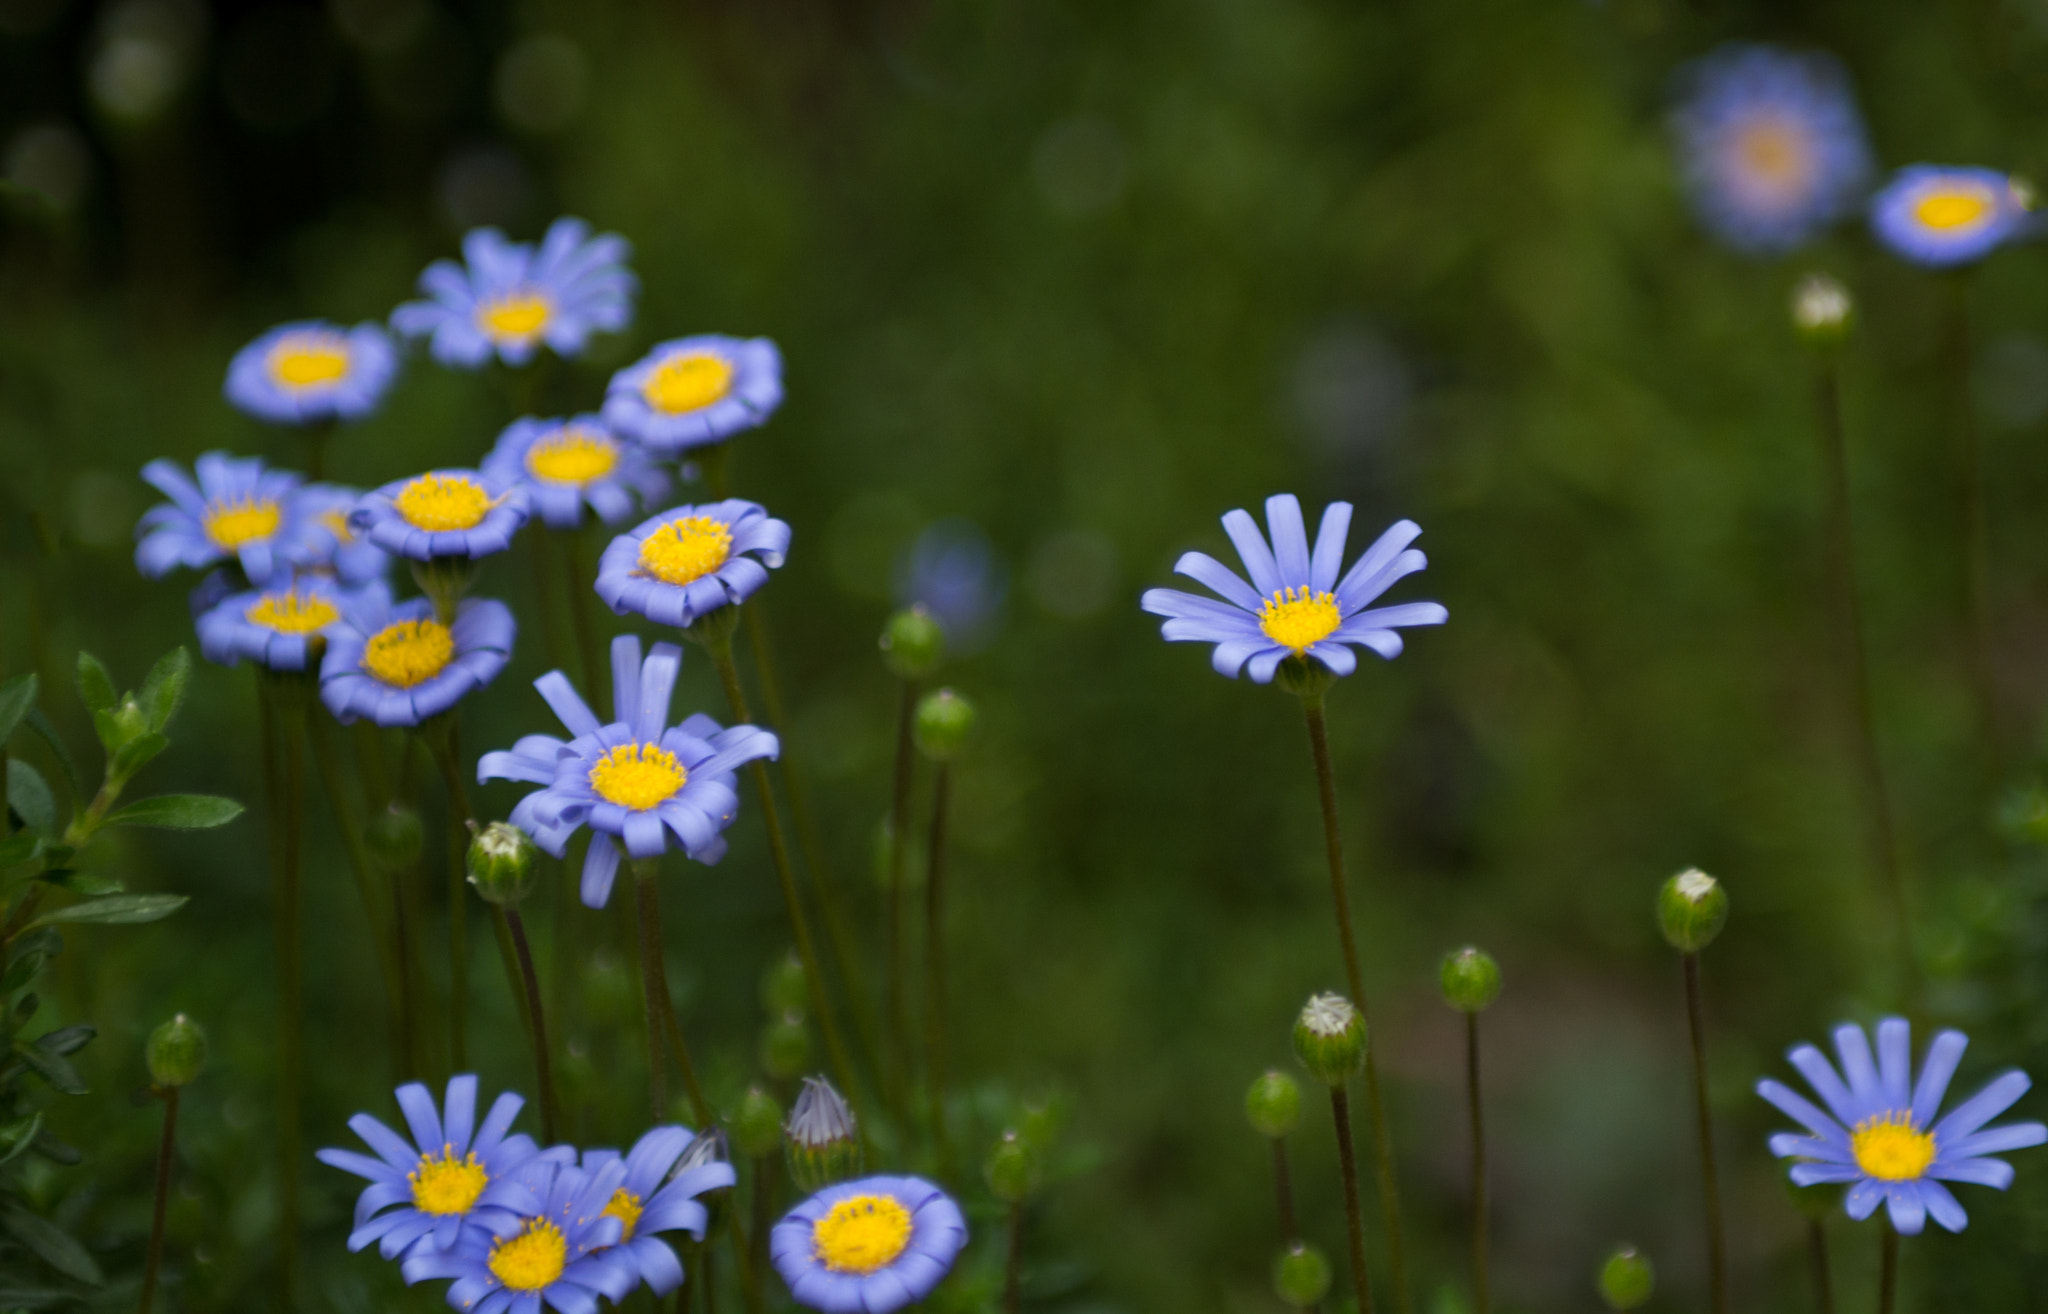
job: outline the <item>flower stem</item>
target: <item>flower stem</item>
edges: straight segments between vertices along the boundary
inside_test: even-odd
[[[1979,441],[1970,391],[1973,355],[1968,310],[1969,280],[1965,272],[1948,279],[1951,300],[1949,358],[1963,554],[1969,672],[1988,777],[1994,780],[2003,763],[1997,695],[1991,656],[1988,529]]]
[[[1817,1314],[1834,1314],[1835,1308],[1825,1228],[1821,1219],[1809,1219],[1808,1230],[1808,1250],[1814,1279]]]
[[[532,571],[531,587],[540,613],[540,627],[545,658],[551,668],[561,669],[567,666],[561,619],[549,559],[554,532],[550,531],[537,534],[529,534],[526,546]],[[569,588],[574,591],[573,576]]]
[[[937,1151],[942,1178],[951,1179],[955,1169],[946,1123],[945,961],[943,927],[943,886],[950,793],[950,766],[942,761],[937,765],[934,775],[931,825],[929,830],[925,892],[926,988],[925,1013],[927,1089],[931,1132]]]
[[[590,691],[593,707],[605,707],[611,704],[610,671],[598,642],[592,607],[594,577],[587,574],[583,560],[584,537],[581,528],[559,535],[563,550],[572,625],[585,673],[585,688]]]
[[[1472,1150],[1471,1181],[1472,1234],[1471,1238],[1475,1314],[1490,1314],[1490,1291],[1488,1243],[1488,1192],[1485,1139],[1481,1091],[1478,1016],[1476,1012],[1465,1012],[1467,1087]]]
[[[317,713],[309,716],[312,752],[317,771],[335,823],[341,834],[363,907],[386,995],[394,1072],[401,1081],[411,1075],[410,1029],[400,988],[401,968],[397,960],[396,944],[385,925],[376,877],[365,849],[361,826],[349,803],[326,719]]]
[[[1682,954],[1688,1023],[1692,1055],[1707,1244],[1710,1309],[1716,1314],[1727,1314],[1725,1238],[1709,1103],[1702,996],[1697,953]]]
[[[1349,1257],[1360,1314],[1373,1314],[1374,1306],[1364,1248],[1364,1229],[1348,1099],[1343,1086],[1335,1086],[1330,1089],[1347,1217],[1347,1236]]]
[[[1882,1225],[1878,1314],[1893,1314],[1896,1305],[1899,1235],[1887,1216]]]
[[[330,418],[307,424],[302,430],[305,442],[306,473],[309,480],[317,482],[325,478],[325,454],[327,441],[335,428],[335,421]]]
[[[303,833],[305,680],[297,676],[266,673],[262,678],[266,803],[270,823],[279,1033],[276,1146],[278,1160],[277,1293],[280,1308],[293,1309],[297,1275],[300,1115],[303,1079],[300,859]]]
[[[1011,1203],[1008,1216],[1008,1237],[1003,1290],[1003,1309],[1006,1314],[1018,1314],[1021,1307],[1021,1272],[1023,1241],[1023,1206],[1021,1202]]]
[[[456,1072],[466,1068],[465,1023],[467,988],[466,920],[466,855],[472,815],[459,765],[456,727],[452,711],[422,724],[420,731],[441,773],[447,795],[448,881],[447,891],[450,932],[450,1031],[451,1061]]]
[[[888,882],[885,894],[886,1015],[888,1051],[883,1068],[884,1084],[891,1106],[900,1118],[903,1112],[903,1088],[909,1066],[907,1006],[904,984],[903,884],[909,843],[911,801],[914,779],[915,752],[913,732],[917,687],[914,681],[904,680],[902,686],[892,783]]]
[[[538,1085],[542,1107],[543,1139],[554,1144],[559,1123],[559,1105],[554,1086],[541,992],[523,922],[515,907],[505,907],[502,912],[516,955],[533,1024],[533,1036]]]
[[[519,1016],[522,1033],[530,1045],[535,1044],[536,1036],[533,1015],[525,993],[523,979],[517,959],[517,953],[511,937],[509,922],[498,907],[492,906],[492,927],[508,988]]]
[[[149,1314],[157,1284],[163,1246],[169,1188],[175,1153],[175,1133],[179,1104],[179,1087],[169,1086],[159,1091],[165,1107],[163,1127],[157,1162],[151,1232],[147,1250],[138,1314]]]
[[[664,1037],[681,1073],[687,1095],[700,1128],[709,1127],[714,1116],[697,1080],[695,1069],[674,1013],[666,978],[657,875],[659,858],[632,859],[636,891],[640,955],[642,962],[650,1053],[650,1097],[657,1122],[665,1116],[664,1063],[661,1056]]]
[[[1285,1136],[1271,1139],[1278,1224],[1282,1246],[1288,1246],[1300,1239]]]
[[[774,1204],[773,1183],[774,1160],[767,1156],[754,1156],[751,1163],[752,1178],[751,1225],[745,1247],[748,1270],[756,1273],[767,1266],[767,1239],[773,1223],[772,1213]]]

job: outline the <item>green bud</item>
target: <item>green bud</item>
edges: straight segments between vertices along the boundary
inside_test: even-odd
[[[1304,1309],[1315,1305],[1322,1300],[1330,1288],[1332,1275],[1328,1260],[1320,1250],[1303,1242],[1296,1241],[1284,1250],[1276,1261],[1273,1272],[1274,1289],[1279,1298],[1290,1307]]]
[[[1792,323],[1801,340],[1811,347],[1825,350],[1837,347],[1848,338],[1854,328],[1854,305],[1848,290],[1841,282],[1824,273],[1809,273],[1800,279],[1792,293],[1790,311]]]
[[[926,695],[915,709],[914,734],[918,749],[935,761],[945,762],[957,757],[975,732],[977,717],[976,709],[970,701],[948,688]]]
[[[801,959],[792,950],[773,963],[764,973],[761,984],[761,1001],[764,1009],[773,1014],[804,1011],[809,1004],[808,985]]]
[[[114,739],[110,746],[117,748],[148,732],[149,728],[147,714],[140,705],[135,695],[131,693],[125,696],[111,712],[111,721]]]
[[[796,1011],[787,1011],[764,1027],[759,1046],[759,1058],[762,1068],[773,1078],[787,1081],[799,1075],[809,1063],[811,1052],[810,1036],[803,1013]]]
[[[1298,1124],[1300,1112],[1300,1091],[1295,1079],[1277,1070],[1269,1070],[1251,1083],[1245,1101],[1246,1117],[1255,1131],[1270,1139],[1279,1139],[1288,1135]]]
[[[784,1110],[772,1094],[757,1085],[746,1090],[728,1123],[733,1141],[740,1153],[749,1158],[761,1158],[773,1152],[781,1140]]]
[[[1728,898],[1720,883],[1695,867],[1675,875],[1663,885],[1657,900],[1657,912],[1661,930],[1668,942],[1683,953],[1698,953],[1714,940],[1725,924],[1728,914]]]
[[[992,1149],[984,1164],[984,1177],[992,1193],[1004,1203],[1017,1204],[1030,1197],[1037,1188],[1040,1174],[1039,1157],[1034,1147],[1014,1130],[1006,1130]]]
[[[893,614],[885,625],[879,644],[885,664],[892,673],[904,680],[921,680],[935,671],[943,659],[945,644],[943,630],[922,604]]]
[[[1602,1298],[1613,1310],[1624,1311],[1634,1309],[1646,1303],[1654,1292],[1654,1270],[1650,1261],[1631,1246],[1621,1246],[1607,1259],[1600,1270],[1597,1285]]]
[[[1301,1012],[1293,1032],[1294,1048],[1302,1064],[1316,1079],[1333,1088],[1344,1086],[1362,1065],[1366,1040],[1366,1025],[1356,1008],[1342,996],[1325,992],[1312,997]]]
[[[857,1175],[864,1170],[864,1158],[854,1115],[849,1105],[823,1077],[810,1077],[803,1080],[803,1087],[783,1127],[787,1162],[793,1183],[805,1195],[831,1184]]]
[[[1475,947],[1469,946],[1447,954],[1440,969],[1440,983],[1446,1001],[1454,1008],[1467,1013],[1477,1013],[1489,1006],[1499,995],[1502,982],[1498,964],[1490,955]]]
[[[192,1083],[204,1068],[207,1057],[207,1044],[203,1028],[181,1013],[153,1030],[146,1042],[145,1059],[153,1083],[160,1088],[177,1087]]]
[[[395,803],[371,818],[365,829],[365,839],[368,852],[380,868],[387,873],[408,870],[418,862],[423,846],[423,824],[419,813],[410,807]]]
[[[529,894],[536,879],[535,866],[537,846],[523,831],[506,822],[495,821],[476,832],[468,851],[466,861],[469,881],[484,900],[498,906],[515,906]]]

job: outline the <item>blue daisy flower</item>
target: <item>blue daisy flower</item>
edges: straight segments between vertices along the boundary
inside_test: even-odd
[[[142,478],[172,500],[148,510],[137,525],[136,566],[145,577],[158,578],[179,566],[200,568],[225,560],[237,561],[249,581],[268,580],[283,563],[306,551],[309,532],[305,518],[293,497],[302,482],[299,474],[267,468],[260,458],[236,458],[215,450],[201,455],[195,463],[196,484],[175,462],[159,459],[143,467]]]
[[[382,328],[367,322],[351,329],[321,321],[300,321],[275,327],[248,344],[232,359],[223,390],[229,402],[252,417],[277,424],[302,425],[334,420],[360,420],[376,410],[398,369],[397,353]]]
[[[876,1176],[828,1186],[799,1205],[771,1230],[770,1257],[798,1304],[830,1314],[886,1314],[926,1298],[948,1272],[969,1236],[960,1208],[937,1186],[916,1177]]]
[[[678,1126],[658,1126],[641,1137],[624,1157],[624,1176],[604,1210],[622,1223],[619,1250],[633,1261],[640,1279],[659,1297],[682,1285],[684,1270],[670,1246],[657,1238],[658,1233],[683,1231],[702,1241],[709,1219],[707,1208],[696,1198],[704,1192],[734,1186],[737,1177],[730,1162],[710,1162],[673,1171],[695,1138],[691,1130]],[[585,1150],[580,1165],[586,1173],[598,1173],[621,1160],[616,1150]]]
[[[635,613],[662,624],[685,628],[699,617],[724,605],[741,603],[766,583],[769,569],[782,565],[792,533],[789,526],[755,503],[731,498],[719,503],[673,507],[612,540],[600,557],[595,591],[617,614]]]
[[[1774,254],[1799,246],[1858,204],[1871,171],[1870,153],[1847,74],[1833,56],[1733,43],[1688,66],[1679,77],[1681,102],[1672,115],[1687,184],[1701,223],[1730,245],[1746,252]]]
[[[655,644],[643,663],[638,636],[621,635],[611,649],[615,720],[604,725],[560,671],[550,672],[534,684],[573,736],[568,742],[541,734],[522,737],[511,750],[483,754],[478,767],[478,780],[511,779],[545,786],[516,804],[508,819],[558,858],[575,829],[586,824],[594,831],[581,877],[581,898],[591,908],[604,907],[620,861],[615,837],[633,858],[656,857],[674,843],[698,863],[715,864],[727,849],[722,834],[737,814],[736,766],[779,753],[777,736],[750,724],[727,727],[700,713],[671,728],[666,717],[683,654],[675,644]]]
[[[1244,668],[1257,683],[1268,683],[1286,657],[1312,657],[1336,676],[1349,675],[1357,663],[1349,645],[1363,646],[1390,660],[1403,650],[1399,628],[1445,623],[1449,613],[1436,602],[1415,602],[1365,609],[1397,580],[1426,566],[1424,553],[1407,547],[1422,531],[1406,519],[1386,530],[1347,573],[1340,574],[1352,509],[1347,502],[1328,505],[1311,552],[1299,503],[1291,493],[1269,497],[1265,506],[1272,539],[1270,549],[1251,514],[1238,508],[1221,519],[1251,578],[1251,585],[1211,556],[1198,552],[1184,553],[1174,568],[1222,595],[1223,602],[1164,587],[1148,590],[1141,599],[1143,610],[1169,618],[1161,629],[1165,640],[1213,643],[1213,669],[1233,679]]]
[[[319,671],[322,703],[343,723],[365,716],[381,727],[412,726],[453,707],[464,695],[492,681],[508,661],[516,632],[515,620],[502,602],[472,598],[461,603],[451,626],[438,621],[432,601],[420,597],[392,606],[387,592],[367,590],[343,600],[341,622],[327,630],[327,650]]]
[[[1757,1083],[1758,1094],[1808,1129],[1809,1134],[1777,1133],[1768,1142],[1773,1155],[1795,1160],[1789,1176],[1799,1186],[1849,1184],[1844,1206],[1852,1219],[1867,1219],[1881,1203],[1888,1204],[1891,1223],[1902,1234],[1918,1234],[1929,1216],[1952,1233],[1966,1227],[1967,1215],[1943,1181],[1968,1182],[2005,1190],[2015,1175],[2010,1165],[1991,1155],[2048,1143],[2048,1128],[2036,1121],[1986,1128],[1986,1122],[2008,1109],[2029,1089],[2030,1079],[2020,1070],[2007,1071],[1937,1122],[1939,1110],[1968,1041],[1958,1030],[1940,1032],[1929,1047],[1916,1083],[1912,1079],[1910,1025],[1896,1016],[1878,1023],[1876,1061],[1863,1028],[1845,1023],[1833,1032],[1841,1075],[1816,1046],[1799,1045],[1787,1056],[1823,1100],[1825,1111],[1774,1079]]]
[[[663,342],[637,363],[615,374],[608,385],[602,415],[614,431],[640,442],[657,455],[672,456],[689,449],[723,441],[734,434],[764,424],[782,402],[781,357],[776,345],[767,338],[743,339],[719,335],[700,335]]]
[[[349,516],[363,497],[359,490],[331,484],[312,484],[301,489],[297,497],[298,508],[308,522],[307,540],[294,564],[302,569],[333,575],[345,584],[356,586],[387,579],[392,558],[388,552],[350,527]]]
[[[347,1123],[375,1156],[334,1148],[318,1150],[318,1160],[371,1182],[358,1198],[348,1245],[352,1253],[378,1241],[383,1258],[393,1259],[412,1251],[446,1250],[473,1229],[486,1234],[542,1209],[544,1199],[523,1178],[539,1151],[524,1134],[507,1134],[524,1101],[512,1092],[499,1095],[480,1127],[475,1123],[477,1078],[467,1073],[449,1080],[444,1105],[438,1109],[427,1086],[416,1082],[400,1087],[395,1093],[412,1138],[410,1143],[370,1114],[358,1113]]]
[[[592,332],[621,330],[630,323],[639,282],[626,264],[631,254],[629,243],[614,233],[592,238],[584,220],[564,217],[555,221],[538,246],[510,242],[496,228],[473,229],[463,240],[465,264],[438,259],[421,274],[418,286],[429,299],[405,303],[392,311],[391,327],[408,338],[429,337],[432,356],[445,366],[478,370],[495,357],[514,367],[529,363],[543,344],[561,358],[580,356]]]
[[[390,604],[389,589],[380,582],[367,585],[359,593],[326,576],[284,573],[263,588],[235,593],[213,604],[196,621],[202,656],[228,667],[248,659],[270,670],[299,672],[317,666],[325,648],[327,631],[341,622],[344,607],[354,604],[387,609]]]
[[[1922,164],[1900,169],[1870,203],[1870,225],[1882,243],[1895,254],[1914,263],[1941,269],[1976,262],[2030,226],[2028,206],[2008,175],[1986,168],[1937,166]]]
[[[603,1171],[589,1174],[571,1165],[542,1161],[530,1166],[525,1177],[543,1197],[543,1203],[525,1216],[469,1230],[449,1249],[414,1251],[400,1268],[407,1283],[443,1278],[455,1279],[445,1294],[449,1305],[468,1314],[538,1314],[546,1306],[567,1314],[597,1314],[599,1295],[619,1303],[639,1280],[632,1258],[618,1246],[623,1222],[606,1209],[626,1171],[616,1160]]]
[[[532,508],[549,528],[568,530],[581,526],[585,504],[607,525],[619,522],[638,509],[657,504],[669,494],[669,477],[642,449],[613,435],[599,416],[587,414],[567,419],[520,418],[505,429],[481,467],[482,474],[505,485],[522,484],[528,491]]]
[[[440,558],[476,558],[504,551],[529,517],[529,495],[524,485],[471,470],[439,470],[391,483],[360,497],[349,517],[349,529],[384,550],[419,562]]]

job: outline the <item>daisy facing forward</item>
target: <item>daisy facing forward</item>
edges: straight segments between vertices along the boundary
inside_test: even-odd
[[[284,324],[261,335],[236,354],[229,368],[223,391],[230,403],[253,417],[275,424],[302,425],[362,419],[375,411],[397,372],[398,357],[383,329],[367,322],[350,329],[319,320]]]
[[[1825,1103],[1825,1111],[1775,1080],[1760,1080],[1756,1092],[1807,1129],[1807,1134],[1777,1133],[1768,1142],[1774,1156],[1794,1160],[1789,1173],[1795,1185],[1848,1184],[1844,1205],[1850,1217],[1862,1221],[1886,1203],[1893,1227],[1901,1234],[1919,1234],[1928,1216],[1952,1233],[1964,1229],[1968,1215],[1943,1182],[1967,1182],[2005,1190],[2014,1178],[2013,1169],[1995,1154],[2048,1143],[2048,1127],[2037,1121],[1985,1127],[2029,1090],[2030,1078],[2018,1070],[2007,1071],[1944,1117],[1936,1117],[1968,1041],[1958,1030],[1940,1032],[1929,1047],[1916,1082],[1912,1078],[1910,1025],[1896,1016],[1878,1023],[1875,1059],[1863,1028],[1845,1023],[1833,1032],[1841,1074],[1814,1045],[1797,1045],[1787,1056]]]
[[[767,582],[769,569],[782,565],[791,537],[790,527],[753,502],[731,499],[717,503],[669,509],[614,539],[601,555],[595,592],[618,614],[635,613],[661,624],[686,628],[698,618],[721,607],[743,602]]]
[[[484,476],[506,486],[523,485],[528,492],[533,510],[550,529],[569,530],[581,526],[586,504],[604,523],[615,524],[642,508],[658,504],[669,492],[669,478],[642,449],[613,435],[597,414],[563,419],[520,418],[506,428],[480,468]]]
[[[193,465],[196,481],[174,462],[158,459],[143,467],[142,478],[171,499],[148,510],[137,524],[136,565],[144,576],[157,579],[177,567],[202,568],[227,559],[238,563],[249,582],[268,581],[281,564],[309,551],[308,521],[296,497],[302,478],[295,473],[267,468],[260,458],[233,458],[222,451],[203,453]]]
[[[828,1186],[799,1205],[774,1227],[769,1242],[771,1260],[799,1305],[829,1314],[887,1314],[928,1297],[948,1271],[969,1237],[959,1207],[936,1186],[916,1177],[876,1176]]]
[[[264,588],[233,594],[216,603],[196,619],[202,656],[219,664],[233,667],[246,659],[273,671],[300,672],[317,668],[325,648],[327,630],[341,622],[344,606],[389,607],[389,591],[381,582],[368,585],[359,593],[326,576],[286,572]]]
[[[538,1314],[546,1307],[568,1314],[596,1314],[600,1294],[616,1303],[629,1294],[639,1278],[629,1254],[617,1247],[623,1222],[606,1208],[625,1172],[620,1163],[594,1174],[551,1160],[552,1152],[529,1164],[522,1176],[543,1201],[524,1216],[469,1230],[451,1247],[433,1250],[420,1249],[406,1258],[401,1271],[408,1284],[436,1278],[454,1278],[445,1295],[450,1306],[467,1314]]]
[[[1976,262],[2027,228],[2029,209],[2010,176],[1988,168],[1946,167],[1921,164],[1901,169],[1870,203],[1870,225],[1881,242],[1895,254],[1914,263],[1943,269]]]
[[[641,443],[657,455],[674,456],[689,449],[720,442],[739,432],[763,425],[782,401],[781,356],[774,343],[766,338],[742,339],[719,335],[702,335],[662,342],[640,361],[612,376],[603,407],[604,420],[617,432]]]
[[[461,602],[450,625],[438,620],[433,602],[421,597],[391,606],[387,592],[367,591],[343,604],[341,622],[327,630],[327,651],[320,668],[320,697],[332,714],[345,723],[364,717],[383,727],[412,727],[453,707],[464,695],[492,681],[507,663],[517,629],[511,613],[500,601],[476,599]]]
[[[630,323],[638,281],[626,264],[631,248],[623,238],[611,233],[593,238],[585,221],[567,217],[556,220],[538,246],[511,242],[495,228],[472,229],[463,240],[464,263],[438,259],[421,274],[418,287],[430,299],[402,304],[390,315],[393,329],[407,338],[429,338],[432,356],[445,366],[478,370],[494,357],[513,367],[527,365],[543,345],[565,359],[581,355],[592,332],[621,330]]]

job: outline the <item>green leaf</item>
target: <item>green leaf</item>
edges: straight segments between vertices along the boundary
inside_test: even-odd
[[[52,724],[40,708],[31,707],[24,718],[24,724],[42,738],[56,758],[75,797],[82,796],[85,792],[81,787],[76,766]]]
[[[48,958],[57,956],[62,950],[62,938],[54,928],[43,928],[18,935],[9,945],[9,957],[5,973],[0,976],[0,1000],[9,997],[32,982]]]
[[[31,829],[46,834],[54,834],[57,828],[56,802],[51,790],[38,771],[29,763],[10,757],[7,761],[7,802]]]
[[[130,778],[144,765],[169,746],[169,740],[160,733],[146,732],[124,743],[115,752],[108,771],[115,779],[125,780]]]
[[[4,745],[23,719],[34,706],[38,690],[38,680],[34,673],[25,673],[0,685],[0,745]]]
[[[81,650],[77,656],[78,691],[88,709],[97,712],[112,708],[119,699],[111,677],[104,665],[89,652]]]
[[[41,837],[29,831],[21,831],[0,842],[0,871],[5,871],[25,864],[35,857],[43,841]]]
[[[22,1201],[0,1196],[0,1227],[26,1248],[58,1271],[77,1280],[95,1285],[104,1282],[99,1267],[82,1245],[53,1224],[30,1212]]]
[[[28,1149],[42,1129],[43,1114],[38,1112],[6,1129],[0,1129],[0,1145],[6,1146],[4,1152],[0,1152],[0,1167],[4,1165]]]
[[[11,1311],[35,1311],[52,1308],[78,1300],[78,1293],[50,1287],[16,1285],[12,1279],[0,1279],[0,1309]]]
[[[62,1057],[75,1052],[91,1042],[97,1035],[96,1028],[89,1024],[77,1024],[49,1032],[32,1042],[34,1048],[44,1053]]]
[[[17,1043],[13,1050],[14,1055],[26,1066],[60,1094],[81,1095],[88,1093],[88,1088],[74,1067],[64,1058],[42,1052],[33,1046]]]
[[[80,902],[42,915],[28,924],[32,928],[64,923],[136,924],[156,921],[168,916],[188,902],[188,897],[180,895],[120,895]]]
[[[153,667],[138,697],[151,730],[161,732],[173,718],[181,702],[191,667],[191,658],[188,650],[181,646],[166,654]]]
[[[31,1151],[49,1161],[64,1166],[75,1166],[83,1161],[82,1152],[55,1136],[46,1127],[33,1138]]]
[[[164,795],[139,800],[118,809],[106,817],[104,825],[124,825],[186,830],[214,828],[225,824],[243,812],[243,804],[225,797],[202,795]]]
[[[50,882],[82,897],[97,897],[125,892],[125,884],[119,879],[101,874],[74,870],[51,873]]]

